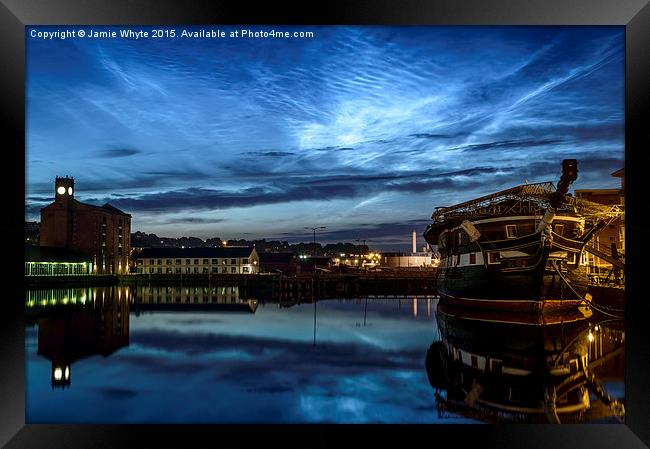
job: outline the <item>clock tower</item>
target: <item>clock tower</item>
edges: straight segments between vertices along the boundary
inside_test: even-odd
[[[56,177],[55,182],[55,201],[66,200],[70,200],[74,198],[74,178],[66,176],[67,177]]]

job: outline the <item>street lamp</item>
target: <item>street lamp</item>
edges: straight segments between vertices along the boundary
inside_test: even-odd
[[[309,229],[313,231],[313,236],[314,250],[313,248],[314,254],[313,254],[315,257],[316,253],[316,230],[321,229],[326,229],[326,227],[324,226],[320,226],[318,227],[304,227],[305,229]],[[314,264],[316,263],[314,258]]]
[[[316,230],[319,229],[326,229],[326,227],[325,226],[322,226],[318,227],[303,227],[306,229],[311,229],[313,232],[313,242],[316,243]]]

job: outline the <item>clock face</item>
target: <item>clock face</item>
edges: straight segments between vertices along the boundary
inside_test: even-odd
[[[61,195],[65,194],[66,189],[64,188],[66,187],[60,186],[59,186],[57,190],[57,193]]]
[[[72,187],[68,187],[68,194],[71,195],[72,195],[73,190]]]

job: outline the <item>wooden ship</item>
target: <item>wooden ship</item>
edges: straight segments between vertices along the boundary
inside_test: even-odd
[[[491,310],[505,310],[535,313],[561,311],[574,308],[591,299],[587,291],[588,280],[585,267],[581,262],[581,256],[591,238],[621,213],[616,206],[606,206],[575,198],[568,193],[569,186],[577,179],[578,171],[576,159],[562,161],[562,174],[557,186],[550,182],[521,185],[448,207],[437,207],[424,234],[425,240],[432,245],[437,245],[442,259],[437,274],[437,288],[441,303]]]

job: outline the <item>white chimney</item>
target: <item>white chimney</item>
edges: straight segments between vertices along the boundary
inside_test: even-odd
[[[416,233],[416,232],[414,229],[412,236],[412,253],[417,253]]]

